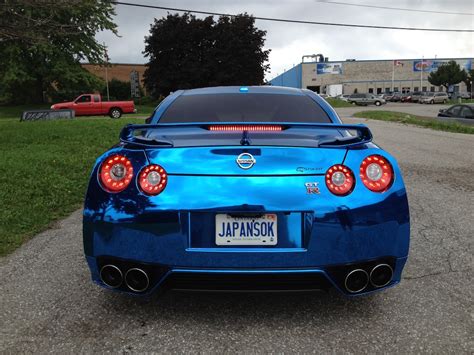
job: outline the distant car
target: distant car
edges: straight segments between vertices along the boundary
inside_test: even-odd
[[[383,94],[382,98],[387,101],[389,101],[393,95],[395,93],[391,92],[385,92],[387,93]]]
[[[97,94],[82,94],[73,101],[54,104],[50,107],[53,110],[70,109],[74,110],[76,116],[108,115],[112,118],[117,119],[121,117],[123,113],[135,113],[136,111],[135,106],[133,101],[102,101],[101,95]]]
[[[351,94],[347,101],[355,105],[361,105],[365,106],[370,105],[374,105],[379,106],[386,103],[386,101],[372,94],[362,94],[356,93],[358,94]]]
[[[447,109],[441,109],[438,114],[438,117],[446,117],[461,118],[474,119],[474,104],[458,104],[452,106]]]
[[[319,96],[323,98],[324,99],[330,98],[329,97],[329,95],[325,94],[319,94]]]
[[[401,95],[400,101],[403,102],[411,102],[412,97],[411,94],[412,93],[405,93]]]
[[[416,91],[411,93],[411,97],[410,101],[413,102],[419,102],[420,98],[424,93],[422,92]]]
[[[372,142],[372,134],[366,125],[344,125],[331,106],[312,91],[272,86],[252,87],[219,87],[177,91],[163,100],[149,124],[124,126],[119,143],[98,158],[91,174],[83,212],[84,250],[93,281],[104,287],[132,295],[149,295],[156,291],[170,289],[225,290],[229,291],[307,290],[335,288],[347,296],[369,294],[399,284],[408,255],[410,230],[409,209],[405,186],[396,159]]]
[[[454,92],[456,93],[451,93],[451,94],[450,98],[455,99],[461,98],[462,99],[470,99],[471,97],[471,93],[469,92]]]
[[[337,96],[336,95],[336,99],[339,99],[344,101],[348,101],[348,98],[351,96],[347,94],[342,94]]]
[[[401,100],[402,94],[398,92],[395,92],[390,98],[388,101],[393,102],[400,102]]]
[[[419,103],[433,104],[436,103],[447,103],[449,99],[447,93],[441,92],[428,92],[423,94],[420,98]]]

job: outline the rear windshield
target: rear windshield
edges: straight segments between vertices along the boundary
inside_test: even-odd
[[[331,123],[330,119],[324,110],[313,100],[309,97],[304,95],[258,94],[239,93],[241,94],[209,94],[183,95],[177,98],[164,113],[158,123],[205,122],[298,122]]]

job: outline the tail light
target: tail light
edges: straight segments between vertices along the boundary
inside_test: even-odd
[[[327,187],[333,194],[341,196],[347,195],[352,192],[354,187],[355,183],[354,175],[350,168],[340,164],[338,164],[331,167],[327,170],[325,178]]]
[[[207,128],[211,131],[235,131],[239,132],[246,131],[252,132],[277,131],[282,131],[282,126],[278,125],[212,125]]]
[[[372,155],[365,158],[362,162],[360,168],[360,176],[363,183],[369,190],[376,192],[383,192],[387,190],[391,185],[394,178],[393,169],[390,163],[383,156],[377,155]]]
[[[102,164],[100,168],[100,180],[103,186],[107,191],[112,192],[119,192],[124,190],[130,183],[133,177],[133,167],[130,160],[124,156],[118,155],[112,155],[105,160]]]
[[[167,183],[168,177],[166,171],[162,167],[158,165],[153,164],[149,165],[142,169],[139,175],[139,185],[143,192],[150,195],[156,195],[162,192],[165,188]]]

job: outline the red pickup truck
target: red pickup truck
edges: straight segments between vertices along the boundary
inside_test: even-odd
[[[50,107],[54,110],[69,109],[75,110],[75,116],[100,115],[108,115],[112,118],[120,118],[123,113],[135,113],[136,111],[133,101],[102,101],[101,95],[97,94],[82,94],[73,101],[54,104]]]

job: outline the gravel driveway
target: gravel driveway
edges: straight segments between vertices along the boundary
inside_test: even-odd
[[[368,121],[377,143],[395,155],[403,171],[410,201],[412,225],[412,241],[409,259],[401,285],[370,297],[346,299],[334,293],[245,294],[169,293],[162,298],[145,301],[114,294],[92,284],[82,253],[81,226],[81,211],[76,212],[52,229],[40,234],[10,256],[0,259],[0,288],[1,294],[0,317],[0,352],[117,352],[284,352],[415,353],[424,352],[447,353],[472,353],[474,346],[473,299],[474,181],[473,177],[474,155],[474,136],[441,132],[386,122]],[[345,119],[347,123],[363,122],[356,119]]]

